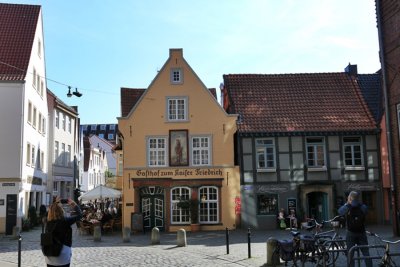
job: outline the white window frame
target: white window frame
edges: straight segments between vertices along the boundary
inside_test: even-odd
[[[31,165],[31,145],[29,142],[27,143],[26,152],[27,153],[26,160],[26,165],[29,166]]]
[[[42,133],[42,115],[39,111],[38,120],[38,132],[41,133]]]
[[[40,169],[43,170],[44,170],[44,153],[45,152],[41,151],[40,156]]]
[[[218,187],[212,186],[204,186],[199,188],[199,198],[200,202],[199,215],[199,222],[202,223],[212,224],[219,223],[219,203],[220,193],[218,189]]]
[[[66,115],[63,113],[61,113],[61,117],[62,121],[61,122],[62,126],[62,130],[64,130],[65,132],[66,128]]]
[[[67,145],[67,152],[66,156],[67,158],[67,162],[66,166],[70,167],[72,166],[71,155],[71,145]]]
[[[175,121],[173,122],[180,121],[188,121],[188,97],[167,97],[167,105],[166,103],[167,111],[166,109],[167,116],[166,116],[168,121]],[[181,106],[183,106],[183,111],[181,107]]]
[[[42,134],[45,135],[46,133],[46,119],[44,115],[42,118]]]
[[[99,137],[104,139],[104,134],[103,133],[99,133],[98,135]]]
[[[66,116],[67,122],[67,127],[68,133],[71,133],[72,129],[72,120],[71,122],[72,118],[68,116]]]
[[[60,117],[59,111],[56,110],[55,113],[55,126],[58,130],[59,129],[59,125],[60,125],[59,121],[59,117]]]
[[[325,142],[325,138],[323,137],[306,137],[306,154],[307,164],[308,168],[325,170],[326,168],[326,157]],[[319,151],[322,147],[322,159],[320,158]],[[318,164],[321,159],[323,164]],[[311,165],[310,161],[312,161]]]
[[[182,68],[171,68],[170,76],[170,80],[171,84],[182,84],[183,82],[183,72]]]
[[[100,124],[100,130],[101,130],[105,131],[106,129],[106,125],[102,124],[101,126]]]
[[[37,129],[36,128],[37,116],[37,109],[34,105],[33,107],[32,120],[32,124],[33,128]]]
[[[191,150],[191,162],[192,166],[207,166],[211,165],[211,149],[212,141],[210,136],[193,136],[192,135],[190,144]],[[196,146],[195,148],[195,144],[197,144]]]
[[[115,130],[115,124],[111,124],[109,127],[109,130]]]
[[[36,161],[35,156],[36,156],[35,153],[36,153],[35,146],[33,145],[31,145],[31,152],[32,150],[31,155],[31,167],[35,167],[35,159]]]
[[[57,141],[55,141],[54,150],[54,160],[53,162],[58,165],[59,165],[59,142]]]
[[[114,134],[110,133],[109,132],[108,137],[109,140],[114,139]]]
[[[58,192],[58,183],[59,182],[55,181],[53,183],[53,192]]]
[[[343,158],[345,169],[350,170],[354,170],[358,169],[362,170],[364,169],[363,160],[363,156],[362,137],[360,136],[346,136],[342,138],[343,152]],[[350,148],[351,158],[352,163],[351,164],[347,164],[346,159],[346,147]],[[360,158],[355,159],[355,153],[356,147],[359,147]],[[351,139],[355,139],[356,137],[359,141],[346,141],[346,139],[350,140]],[[360,160],[360,164],[356,164],[356,160]]]
[[[168,145],[167,138],[165,137],[148,137],[147,142],[147,163],[149,167],[153,167],[168,166]],[[153,153],[155,153],[157,158],[158,158],[163,156],[163,160],[156,160],[151,158]],[[161,147],[159,142],[160,142],[163,141],[165,147]],[[152,144],[154,146],[153,140],[155,143],[156,147],[151,147]],[[160,155],[160,154],[164,154],[165,155]]]
[[[36,87],[36,79],[37,73],[35,68],[33,68],[33,74],[32,78],[33,76],[32,84],[35,89]]]
[[[39,38],[37,43],[38,45],[38,51],[37,49],[38,53],[38,55],[40,58],[42,54],[41,51],[42,51],[41,46],[41,41]]]
[[[256,140],[255,138],[256,163],[257,171],[260,172],[269,172],[267,171],[275,172],[276,170],[276,158],[275,139],[273,138],[257,138]],[[263,156],[264,160],[260,160],[259,156]],[[268,166],[268,162],[272,162],[272,166]],[[264,166],[262,166],[261,162],[262,162],[264,161]],[[271,161],[270,156],[273,156],[272,160]]]
[[[31,101],[28,101],[28,116],[27,120],[29,124],[32,124],[32,108],[33,106]]]
[[[65,143],[62,143],[61,146],[61,153],[62,163],[59,165],[66,166],[67,166],[66,159],[67,158],[66,155],[66,147]]]
[[[190,223],[191,219],[190,216],[190,209],[183,209],[178,207],[178,203],[182,199],[180,198],[188,200],[191,199],[191,189],[188,187],[175,187],[171,189],[171,224],[186,224]]]

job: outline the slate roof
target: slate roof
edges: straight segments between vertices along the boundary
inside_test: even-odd
[[[357,80],[362,92],[364,98],[371,112],[372,113],[377,124],[379,124],[381,120],[384,108],[383,105],[383,96],[381,80],[381,72],[371,74],[360,74],[357,76]]]
[[[121,117],[125,117],[129,114],[131,110],[135,105],[145,91],[147,89],[131,88],[121,88]],[[215,88],[212,88],[208,89],[215,99],[217,99],[216,89]]]
[[[40,11],[40,6],[34,5],[4,4],[0,4],[0,80],[7,81],[13,81],[24,80],[26,75],[32,49],[35,33]]]
[[[230,105],[229,113],[239,114],[238,133],[282,133],[305,132],[372,131],[376,130],[375,122],[362,96],[360,88],[354,78],[345,73],[307,73],[305,74],[282,74],[272,75],[256,74],[234,74],[224,75],[224,85],[227,92]]]

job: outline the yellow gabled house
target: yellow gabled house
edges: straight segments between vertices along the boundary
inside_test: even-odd
[[[202,230],[221,230],[227,228],[236,228],[240,220],[240,179],[238,166],[234,166],[234,138],[237,116],[227,114],[219,104],[216,98],[215,89],[208,90],[183,57],[183,49],[170,49],[169,58],[147,89],[137,89],[121,88],[121,115],[118,119],[121,144],[118,152],[123,160],[119,166],[123,166],[123,226],[130,228],[133,232],[143,222],[144,230],[149,230],[155,227],[167,231],[176,231],[182,228],[190,230],[194,223]]]

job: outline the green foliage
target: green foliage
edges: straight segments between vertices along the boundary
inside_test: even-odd
[[[199,203],[200,202],[196,199],[182,199],[177,203],[178,208],[185,209],[189,209],[189,211],[191,219],[191,223],[193,224],[197,224],[198,222]]]

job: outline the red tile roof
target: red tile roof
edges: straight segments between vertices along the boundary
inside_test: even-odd
[[[6,4],[0,4],[0,80],[14,81],[17,80],[24,80],[25,78],[29,62],[39,15],[40,10],[40,6],[32,5]]]
[[[121,88],[121,117],[126,117],[145,91],[147,89],[129,88]],[[214,88],[210,88],[209,90],[212,95],[213,95],[216,100],[217,98],[216,89]]]
[[[239,114],[238,131],[244,133],[251,133],[313,132],[364,131],[372,131],[376,129],[374,120],[363,98],[359,87],[354,78],[345,73],[311,73],[309,74],[289,74],[269,75],[247,74],[249,75],[236,74],[224,75],[224,83],[232,109],[228,112]]]

